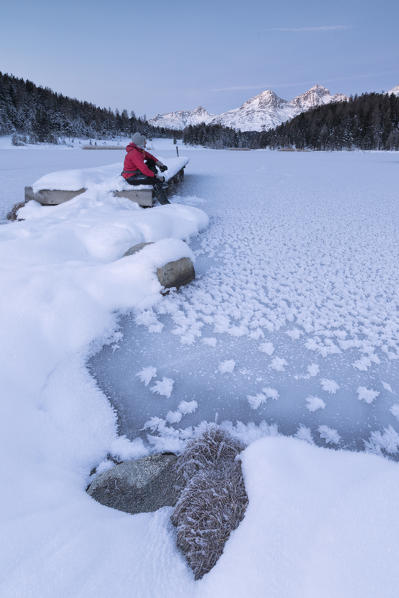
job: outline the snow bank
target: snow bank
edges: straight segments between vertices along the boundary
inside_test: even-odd
[[[203,580],[198,596],[209,598],[220,596],[232,598],[247,596],[254,598],[311,598],[374,597],[379,595],[388,598],[396,598],[399,579],[397,557],[399,550],[399,521],[396,504],[399,498],[398,465],[374,456],[316,448],[298,440],[275,437],[262,439],[250,445],[242,455],[243,469],[249,501],[245,518],[226,544],[224,552],[217,565]]]
[[[154,518],[130,521],[97,505],[85,493],[89,471],[116,445],[116,415],[86,370],[85,362],[93,342],[100,343],[114,335],[118,311],[149,307],[162,300],[156,269],[170,260],[193,255],[190,249],[183,241],[206,227],[208,220],[205,213],[193,207],[170,205],[144,210],[128,200],[105,195],[97,189],[60,206],[45,209],[31,201],[23,210],[24,222],[12,223],[0,227],[0,329],[0,374],[2,394],[0,421],[2,489],[0,515],[3,542],[0,548],[0,577],[3,581],[0,596],[63,596],[110,595],[110,589],[95,590],[97,581],[90,576],[108,549],[107,561],[111,563],[123,547],[133,560],[138,560],[147,535],[148,552],[153,542],[151,529],[157,529],[166,516],[162,512]],[[142,241],[156,242],[135,255],[122,257],[127,248]],[[85,590],[87,582],[91,587],[90,593]]]
[[[34,192],[44,189],[75,190],[83,188],[89,189],[94,186],[100,186],[103,192],[133,188],[127,183],[121,175],[122,166],[120,162],[105,166],[92,168],[56,171],[49,173],[35,181],[32,186]],[[188,158],[183,157],[175,158],[161,159],[169,168],[164,174],[166,182],[170,179],[182,168],[189,162]]]

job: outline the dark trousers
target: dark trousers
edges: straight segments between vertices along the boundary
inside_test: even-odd
[[[160,204],[170,204],[166,192],[164,191],[162,182],[155,178],[147,176],[141,173],[131,176],[127,179],[125,179],[129,184],[134,186],[141,185],[149,185],[153,186],[155,194]],[[156,174],[157,170],[155,162],[152,160],[146,160],[146,166]]]

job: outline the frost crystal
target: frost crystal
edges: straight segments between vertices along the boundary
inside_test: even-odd
[[[155,383],[150,389],[152,392],[168,398],[171,396],[173,388],[174,382],[174,380],[166,377],[163,377],[163,379],[159,381],[155,382]]]
[[[340,387],[336,381],[324,378],[320,381],[323,390],[331,394],[335,394]]]
[[[320,436],[327,444],[331,444],[338,445],[340,442],[341,438],[339,434],[336,430],[325,425],[321,425],[318,429]]]
[[[219,364],[219,368],[218,368],[220,373],[232,373],[235,367],[235,361],[233,360],[225,360]]]
[[[157,370],[155,367],[151,366],[144,368],[135,375],[147,386],[154,377],[156,376]]]
[[[310,412],[314,412],[320,409],[324,409],[326,405],[324,401],[320,398],[316,396],[310,396],[306,398],[307,408]]]
[[[358,398],[360,400],[362,400],[369,404],[371,404],[380,393],[378,391],[361,386],[359,386],[357,390]]]

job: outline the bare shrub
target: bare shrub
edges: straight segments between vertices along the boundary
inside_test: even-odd
[[[235,439],[228,433],[215,424],[210,424],[201,436],[192,440],[188,443],[184,452],[179,458],[178,465],[181,475],[185,481],[189,481],[195,474],[204,469],[209,470],[213,468],[221,469],[226,466],[231,466],[237,456],[245,447],[239,440]]]
[[[195,579],[199,579],[213,567],[222,553],[225,544],[232,530],[236,529],[244,515],[248,501],[242,474],[240,461],[235,459],[244,446],[217,426],[211,425],[202,436],[189,443],[187,449],[179,459],[179,469],[186,485],[175,507],[171,520],[177,529],[177,545],[186,558],[195,575]]]

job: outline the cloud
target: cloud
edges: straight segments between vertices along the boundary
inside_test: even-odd
[[[276,27],[268,29],[266,31],[289,32],[317,32],[336,31],[340,31],[352,29],[352,26],[346,25],[326,25],[322,26],[298,27]]]

